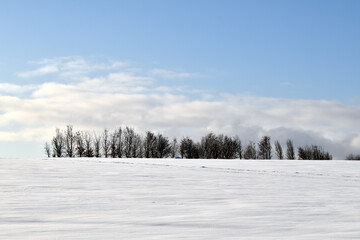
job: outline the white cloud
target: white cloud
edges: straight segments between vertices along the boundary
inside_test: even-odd
[[[351,139],[351,146],[356,149],[360,149],[360,134],[356,134],[356,135],[349,139]]]
[[[115,82],[119,84],[134,85],[144,85],[152,82],[152,79],[148,77],[144,77],[134,76],[128,73],[120,72],[116,72],[118,73],[112,73],[108,75],[108,81],[111,82]]]
[[[152,75],[159,77],[168,79],[189,78],[199,77],[200,76],[199,74],[183,72],[178,72],[169,70],[161,69],[154,69],[149,73]]]
[[[55,65],[46,65],[32,71],[23,72],[18,74],[18,76],[24,78],[28,78],[40,76],[46,75],[59,72],[59,70],[57,66]]]
[[[0,93],[11,94],[22,94],[30,91],[35,89],[36,87],[37,86],[31,85],[25,85],[25,86],[8,83],[0,83]]]
[[[0,126],[3,131],[0,134],[0,140],[4,141],[9,140],[15,141],[24,140],[32,141],[39,140],[43,141],[48,140],[56,127],[64,127],[68,124],[72,124],[78,129],[100,130],[106,127],[111,129],[123,125],[131,125],[142,131],[149,130],[160,131],[172,137],[190,135],[196,139],[209,131],[233,135],[238,134],[245,143],[250,140],[257,141],[263,134],[269,134],[273,140],[278,139],[284,144],[287,138],[292,138],[297,145],[312,143],[322,145],[340,159],[352,151],[360,150],[359,131],[360,107],[348,106],[338,102],[271,98],[248,96],[224,95],[208,96],[200,93],[198,98],[187,97],[178,87],[176,92],[171,87],[155,85],[154,75],[150,76],[129,71],[125,69],[121,72],[114,63],[104,64],[98,64],[98,69],[109,69],[96,77],[92,77],[85,74],[90,72],[84,59],[60,59],[61,65],[57,74],[69,73],[74,70],[81,72],[81,78],[74,81],[60,83],[56,82],[47,82],[29,87],[32,93],[29,97],[0,95]],[[27,86],[8,85],[14,89],[10,92],[15,93],[23,91]],[[15,131],[3,129],[12,124],[17,124],[22,127]],[[80,75],[75,72],[70,78]],[[42,64],[53,63],[53,61],[46,61]]]
[[[93,63],[88,61],[81,57],[77,56],[71,56],[69,57],[65,57],[46,59],[39,61],[31,62],[31,63],[39,66],[37,69],[30,71],[19,73],[18,76],[22,78],[30,78],[48,75],[49,74],[59,73],[60,77],[70,80],[80,80],[89,73],[98,71],[113,70],[120,69],[129,65],[125,62],[114,61],[107,63]]]

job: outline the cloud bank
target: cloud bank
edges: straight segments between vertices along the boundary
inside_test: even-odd
[[[119,126],[130,125],[141,131],[150,130],[162,132],[170,137],[190,136],[196,139],[210,131],[232,135],[239,135],[245,144],[250,140],[257,141],[262,135],[269,134],[273,140],[277,139],[284,145],[287,138],[293,138],[295,145],[303,145],[307,143],[320,144],[337,158],[344,158],[347,153],[360,151],[360,126],[357,121],[360,117],[360,108],[356,106],[348,106],[340,102],[271,98],[243,95],[217,94],[209,96],[204,90],[190,89],[186,86],[170,87],[157,85],[157,77],[168,79],[188,78],[200,76],[196,74],[161,69],[143,70],[122,62],[92,63],[80,57],[64,57],[44,60],[36,63],[37,69],[17,74],[19,77],[26,78],[29,85],[0,84],[0,141],[47,141],[54,133],[56,127],[64,128],[69,123],[79,130],[85,129],[100,131],[104,128],[114,129]],[[40,83],[34,84],[40,75],[45,80]]]

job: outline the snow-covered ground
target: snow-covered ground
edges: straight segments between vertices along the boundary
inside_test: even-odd
[[[172,239],[275,239],[360,239],[360,162],[340,161],[274,161],[214,160],[103,159],[0,159],[0,239]]]

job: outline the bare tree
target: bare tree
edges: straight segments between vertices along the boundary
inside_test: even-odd
[[[233,159],[237,157],[237,144],[236,140],[230,137],[226,136],[225,136],[223,140],[222,149],[222,154],[221,158],[226,159]]]
[[[63,155],[64,150],[65,146],[65,142],[63,134],[61,133],[59,129],[56,129],[56,134],[54,138],[53,136],[52,143],[53,148],[54,156],[58,157],[62,157]]]
[[[131,150],[131,157],[136,158],[142,158],[143,154],[142,145],[142,140],[140,135],[134,132],[132,143]]]
[[[271,151],[271,146],[270,137],[268,136],[263,136],[259,143],[258,144],[258,159],[271,159],[272,156]]]
[[[143,139],[141,135],[137,134],[137,137],[135,137],[139,139],[136,141],[140,142],[138,144],[139,146],[137,151],[138,153],[137,152],[138,156],[136,157],[141,158],[145,157],[144,156],[144,150]]]
[[[110,156],[113,158],[117,157],[117,152],[118,148],[117,150],[118,144],[118,134],[116,129],[112,135],[111,133],[110,140]]]
[[[129,127],[126,127],[124,130],[124,149],[125,155],[127,158],[131,158],[133,154],[133,143],[135,135],[134,129]]]
[[[171,145],[171,157],[174,158],[177,156],[179,147],[177,141],[177,140],[178,139],[174,138]]]
[[[101,136],[97,136],[94,132],[94,155],[96,158],[101,157]]]
[[[216,140],[215,142],[213,151],[212,156],[214,157],[211,157],[215,159],[224,158],[222,157],[223,153],[224,139],[225,138],[223,134],[219,134],[216,136]]]
[[[83,137],[83,134],[80,132],[76,132],[76,136],[75,140],[76,144],[76,152],[78,157],[83,157],[84,155],[85,149],[85,145]]]
[[[118,158],[122,158],[123,152],[123,143],[122,132],[122,128],[120,127],[117,132],[117,150],[116,148]]]
[[[310,160],[311,158],[311,150],[309,146],[304,146],[306,147],[299,147],[298,150],[298,156],[299,160]]]
[[[293,141],[289,139],[288,139],[286,143],[287,145],[287,147],[286,158],[290,160],[294,160],[295,158],[295,154],[293,145]]]
[[[105,158],[108,158],[109,154],[110,146],[109,134],[107,129],[104,129],[103,135],[102,138],[102,144],[103,154]]]
[[[201,147],[200,143],[196,142],[198,143],[195,143],[193,148],[192,151],[192,158],[197,159],[201,158],[200,157]]]
[[[157,140],[155,135],[153,132],[149,131],[148,130],[145,134],[144,143],[143,142],[144,148],[144,157],[147,158],[155,158],[156,156],[156,144]]]
[[[213,150],[215,146],[217,140],[215,134],[211,133],[208,133],[206,136],[202,137],[201,142],[202,154],[203,156],[201,157],[208,159],[213,158]]]
[[[234,138],[234,139],[236,143],[236,147],[237,157],[240,159],[242,159],[242,154],[243,150],[242,147],[242,143],[239,137],[239,136],[236,135]]]
[[[195,142],[188,137],[182,139],[179,145],[175,137],[171,143],[167,137],[159,133],[156,137],[153,132],[147,131],[144,137],[135,132],[133,128],[127,127],[123,129],[121,127],[110,135],[107,129],[98,138],[94,132],[94,138],[87,132],[77,132],[74,134],[72,125],[68,125],[65,131],[56,130],[56,134],[51,141],[52,150],[49,143],[45,142],[44,149],[47,156],[60,157],[66,156],[71,157],[77,156],[82,157],[101,157],[103,152],[103,157],[120,157],[125,156],[129,158],[137,158],[141,157],[152,158],[175,157],[179,152],[183,158],[222,158],[230,159],[234,158],[257,159],[271,159],[272,155],[272,148],[269,136],[263,136],[258,144],[251,142],[243,149],[241,141],[238,136],[231,137],[221,134],[217,135],[209,133],[203,137],[200,142]],[[313,145],[298,148],[298,158],[303,159],[326,160],[332,159],[332,155],[323,150],[321,146]],[[288,139],[286,143],[287,144],[286,159],[295,159],[295,154],[292,140]],[[284,156],[282,147],[278,141],[274,142],[276,157],[283,160]],[[359,159],[360,155],[356,155],[349,154],[346,159]]]
[[[275,153],[278,159],[282,160],[283,158],[283,152],[282,147],[278,140],[276,140],[275,143]]]
[[[254,142],[250,141],[248,145],[246,147],[244,151],[244,159],[255,159],[257,158],[256,153],[256,146]]]
[[[195,158],[196,152],[196,147],[193,141],[193,140],[188,137],[181,139],[180,148],[180,153],[182,158],[185,158],[190,159]]]
[[[360,154],[355,155],[351,153],[352,154],[350,154],[346,156],[346,160],[360,160]]]
[[[85,149],[84,156],[87,157],[94,157],[94,151],[93,147],[92,138],[89,132],[85,132],[83,136],[84,136]]]
[[[69,125],[68,125],[66,130],[65,133],[65,141],[66,151],[67,157],[70,157],[71,158],[75,156],[75,134],[73,132],[73,126]]]
[[[216,159],[220,157],[221,153],[221,146],[223,138],[223,136],[217,136],[213,133],[209,132],[206,136],[202,137],[200,145],[201,145],[201,157],[208,159]]]
[[[167,137],[165,137],[161,134],[158,134],[157,139],[157,147],[156,145],[157,150],[157,154],[159,158],[168,157],[171,152],[171,146]]]
[[[48,158],[51,156],[51,150],[50,146],[48,142],[46,142],[44,146],[44,149],[46,154]]]
[[[310,146],[310,147],[306,145],[305,147],[299,147],[298,150],[298,156],[299,160],[332,160],[332,155],[329,154],[329,152],[324,151],[322,147],[320,146],[314,145]]]

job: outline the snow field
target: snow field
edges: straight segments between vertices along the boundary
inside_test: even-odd
[[[340,161],[286,161],[266,160],[262,161],[228,160],[116,159],[82,159],[0,159],[0,239],[205,239],[360,239],[360,162]]]

